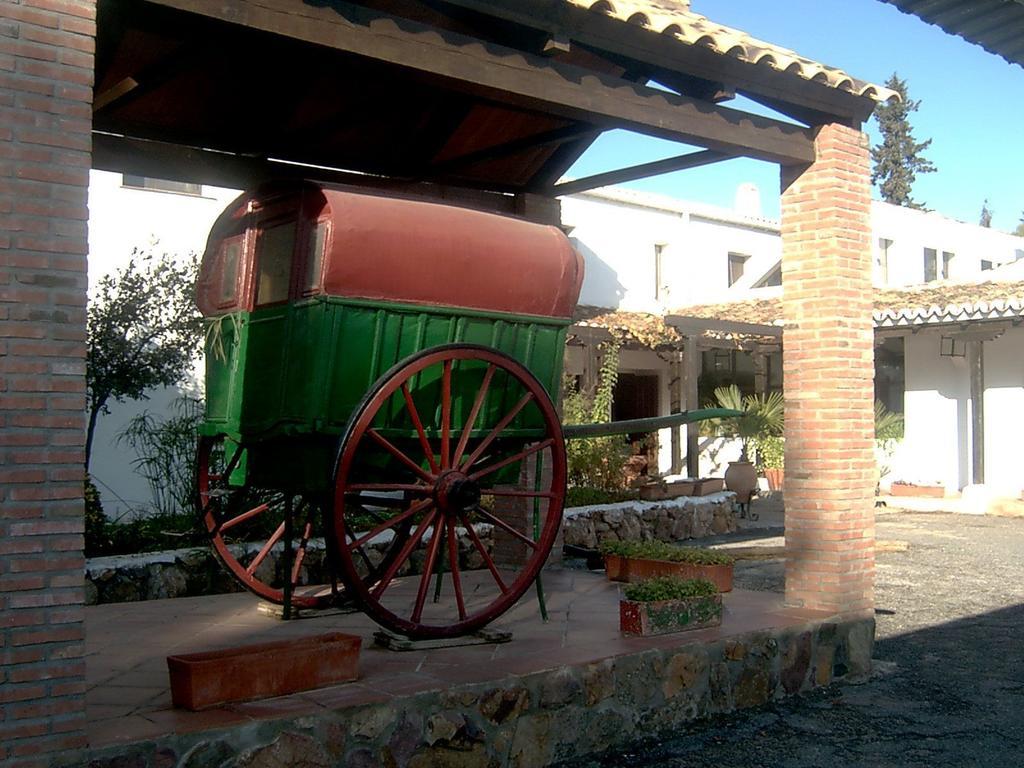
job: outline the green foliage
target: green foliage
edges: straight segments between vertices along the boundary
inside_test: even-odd
[[[614,492],[622,490],[625,486],[623,467],[629,456],[629,449],[622,435],[566,440],[569,485]],[[582,392],[567,379],[563,401],[563,423],[568,424],[582,424],[611,421],[611,416],[614,390],[618,375],[618,342],[603,345],[604,354],[599,372],[596,390],[591,397]]]
[[[175,515],[191,508],[193,501],[193,490],[198,440],[197,429],[203,418],[204,409],[202,401],[194,397],[182,396],[173,401],[173,416],[162,418],[148,411],[144,411],[132,418],[118,437],[118,443],[125,443],[137,452],[138,456],[132,463],[137,472],[145,478],[150,488],[155,510],[162,515]]]
[[[708,404],[708,407],[719,407],[742,411],[744,415],[719,419],[710,424],[714,435],[739,438],[742,443],[741,460],[748,460],[749,448],[756,438],[767,436],[781,436],[784,426],[784,401],[783,394],[777,391],[760,395],[743,396],[737,386],[735,384],[725,387],[720,387],[714,390],[716,404]]]
[[[728,565],[736,562],[733,557],[722,551],[691,547],[681,547],[658,541],[605,541],[600,548],[601,552],[622,557],[684,563],[696,565]]]
[[[718,589],[713,582],[703,579],[685,579],[675,576],[665,576],[650,579],[626,586],[623,590],[624,597],[628,600],[638,602],[654,602],[668,600],[676,600],[697,597],[712,597],[718,594]]]
[[[936,171],[935,166],[921,154],[931,145],[931,138],[921,143],[915,140],[909,118],[910,114],[918,110],[920,102],[909,99],[907,83],[894,73],[885,85],[898,92],[902,98],[877,106],[874,113],[883,142],[870,150],[873,166],[871,181],[878,186],[881,196],[886,202],[907,207],[918,208],[923,207],[911,197],[913,184],[917,175]]]
[[[132,554],[207,545],[207,538],[197,527],[194,515],[177,514],[171,515],[161,514],[124,520],[109,521],[102,513],[92,526],[87,524],[85,538],[85,557],[93,557]]]
[[[757,466],[760,471],[767,469],[780,469],[784,467],[784,438],[777,435],[767,434],[756,436],[753,440]]]
[[[1013,233],[1015,236],[1024,237],[1024,213],[1022,213],[1021,217],[1018,224]]]
[[[567,487],[565,507],[590,506],[604,504],[610,504],[625,501],[635,500],[639,498],[639,491],[627,489],[610,491],[597,488],[582,486]]]
[[[89,417],[86,440],[86,467],[89,462],[96,422],[100,413],[106,413],[110,400],[118,401],[146,399],[146,391],[154,387],[174,385],[184,378],[202,346],[201,318],[193,299],[198,262],[194,255],[182,265],[167,253],[158,257],[136,249],[126,266],[100,279],[95,294],[89,303],[87,320],[88,340],[86,372],[87,402]]]
[[[84,478],[84,496],[85,506],[84,533],[86,554],[89,555],[90,543],[102,540],[107,519],[103,511],[100,494],[87,472]]]
[[[875,439],[878,441],[899,440],[904,437],[904,415],[888,410],[881,401],[875,400],[874,408]]]

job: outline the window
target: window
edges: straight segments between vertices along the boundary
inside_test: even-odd
[[[924,282],[931,282],[936,280],[938,275],[937,268],[937,250],[925,247],[924,252]]]
[[[951,264],[956,254],[949,252],[942,252],[942,279],[950,279]]]
[[[667,292],[664,283],[663,257],[666,246],[663,244],[654,244],[654,296],[655,300],[659,300],[664,299]]]
[[[732,286],[741,278],[744,273],[745,263],[749,260],[749,256],[737,253],[729,253],[728,260],[728,285]]]
[[[980,269],[984,271],[993,270],[993,262],[989,260],[982,259],[980,263]]]
[[[305,270],[302,284],[303,296],[312,293],[320,286],[327,233],[328,224],[326,220],[316,222],[309,234],[305,264]]]
[[[904,413],[905,377],[904,339],[900,337],[886,337],[875,349],[874,355],[875,363],[874,385],[875,399],[881,402],[891,412]]]
[[[260,233],[257,248],[257,282],[256,305],[260,306],[283,301],[288,299],[292,256],[294,251],[296,222],[293,220],[265,227]]]
[[[885,238],[878,238],[875,260],[875,269],[877,281],[883,284],[888,284],[888,272],[889,250],[893,244],[893,240]]]
[[[947,357],[966,357],[966,346],[965,341],[961,338],[946,336],[942,336],[940,340],[940,356]]]
[[[198,196],[202,194],[202,188],[201,184],[127,174],[122,174],[122,186],[132,188]]]
[[[237,301],[238,268],[242,245],[242,238],[238,237],[224,242],[222,246],[220,261],[220,277],[219,304],[223,307],[234,305]]]

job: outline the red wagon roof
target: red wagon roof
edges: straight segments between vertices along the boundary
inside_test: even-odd
[[[329,227],[322,269],[322,292],[330,296],[466,308],[529,315],[571,318],[583,280],[583,260],[560,229],[484,212],[416,200],[360,193],[306,182],[300,193],[283,197],[305,223],[328,220]],[[243,195],[224,212],[211,233],[198,290],[199,303],[205,315],[218,312],[211,292],[220,278],[217,256],[222,240],[238,233],[247,212],[269,199],[283,200],[279,189],[273,195],[264,190]],[[246,273],[254,273],[252,237],[248,237]],[[303,253],[301,227],[296,252]],[[275,217],[280,216],[281,202],[275,202]],[[301,283],[301,275],[292,280]]]

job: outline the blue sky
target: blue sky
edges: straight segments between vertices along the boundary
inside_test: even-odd
[[[933,139],[927,154],[939,171],[918,177],[912,194],[927,207],[957,219],[976,223],[985,197],[994,211],[993,227],[1013,231],[1024,211],[1024,70],[877,0],[693,0],[693,10],[716,22],[741,29],[758,38],[787,47],[807,57],[842,69],[856,78],[882,84],[895,70],[909,85],[911,98],[922,102],[912,119],[917,140]],[[681,198],[731,207],[737,185],[750,180],[759,186],[765,215],[778,216],[778,166],[747,160],[735,160],[711,166],[657,177],[627,185]],[[615,131],[602,137],[569,173],[577,177],[682,153],[679,145]],[[879,142],[873,119],[866,126],[872,144]],[[750,106],[737,100],[725,105],[745,109]]]

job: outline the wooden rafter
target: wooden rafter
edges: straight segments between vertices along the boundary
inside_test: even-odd
[[[330,7],[312,6],[300,0],[224,0],[213,4],[205,0],[150,0],[156,4],[286,36],[414,70],[439,81],[452,88],[608,129],[616,127],[730,153],[785,164],[809,163],[814,160],[813,137],[808,129],[644,87],[499,46],[484,46],[470,38],[437,30],[345,2],[333,2]]]
[[[711,150],[704,150],[595,175],[558,184],[550,189],[551,193],[559,196],[573,194],[600,187],[613,185],[661,174],[702,166],[730,159],[735,156]]]

